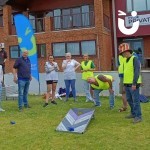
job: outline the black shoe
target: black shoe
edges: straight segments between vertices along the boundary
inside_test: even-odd
[[[68,98],[67,98],[63,101],[66,102],[68,101]]]
[[[32,108],[28,105],[24,105],[24,108]]]
[[[19,112],[22,112],[24,110],[21,108],[19,108]]]
[[[130,119],[135,118],[135,116],[131,114],[125,117],[126,119]]]
[[[51,101],[51,103],[56,105],[58,104],[54,101]]]
[[[138,117],[136,117],[133,119],[133,123],[135,124],[143,121],[142,120],[142,119]]]
[[[42,106],[44,107],[48,106],[48,103],[46,103]]]

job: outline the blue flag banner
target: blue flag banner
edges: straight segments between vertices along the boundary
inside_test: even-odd
[[[36,79],[39,81],[38,63],[37,56],[37,51],[36,42],[32,27],[28,18],[25,16],[21,14],[18,14],[14,16],[15,25],[18,38],[18,41],[21,51],[28,50],[28,56],[31,62],[31,75]]]

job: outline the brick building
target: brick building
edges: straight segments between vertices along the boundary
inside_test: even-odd
[[[143,69],[150,69],[150,0],[116,0],[114,1],[115,6],[114,10],[115,14],[116,22],[115,20],[116,34],[116,41],[117,45],[122,42],[126,42],[130,44],[131,48],[137,53],[142,64]],[[131,35],[125,35],[121,32],[120,31],[118,27],[118,17],[124,19],[126,28],[131,28],[133,24],[134,21],[138,20],[140,21],[140,25],[138,31],[135,33]],[[118,10],[120,10],[126,13],[126,15],[120,16],[118,16]],[[137,13],[137,17],[132,17],[131,14],[132,11],[136,11]]]
[[[73,54],[73,58],[80,62],[81,62],[83,53],[88,53],[91,59],[95,62],[97,70],[112,70],[112,60],[113,56],[112,39],[112,31],[111,27],[112,17],[112,0],[77,0],[79,1],[71,0],[34,0],[30,1],[22,0],[4,0],[0,1],[1,5],[0,10],[0,43],[5,43],[5,49],[9,55],[8,60],[6,63],[6,73],[11,72],[13,64],[15,59],[20,56],[20,52],[14,25],[13,16],[16,14],[21,13],[25,15],[29,18],[35,32],[37,46],[39,65],[40,72],[44,72],[44,65],[48,55],[50,54],[54,55],[55,59],[61,67],[61,63],[64,58],[65,52],[70,52]]]

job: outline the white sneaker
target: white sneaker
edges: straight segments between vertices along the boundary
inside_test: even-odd
[[[86,102],[93,102],[93,100],[91,99],[86,99]]]
[[[86,102],[89,102],[91,100],[87,99],[86,98]]]
[[[0,112],[4,112],[5,110],[1,108],[0,107]]]

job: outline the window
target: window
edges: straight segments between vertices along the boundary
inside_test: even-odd
[[[150,0],[127,0],[127,11],[129,12],[130,11],[134,11],[132,10],[137,11],[145,11],[150,10]]]
[[[82,41],[78,42],[74,42],[58,43],[53,43],[53,54],[56,58],[57,57],[65,56],[65,53],[69,52],[73,55],[80,56],[86,53],[88,53],[90,55],[96,55],[96,45],[95,41]]]
[[[131,49],[137,54],[138,58],[142,65],[143,66],[144,65],[143,50],[144,49],[143,44],[143,39],[125,39],[124,41],[130,44]]]
[[[53,56],[65,56],[65,52],[66,54],[65,49],[65,43],[57,43],[53,44]]]
[[[110,20],[109,16],[108,16],[104,14],[103,16],[104,22],[104,27],[108,29],[110,29]]]
[[[44,13],[40,13],[34,14],[31,13],[29,16],[29,19],[31,24],[33,28],[33,31],[36,32],[40,32],[44,31],[44,16],[45,14]]]
[[[79,42],[76,42],[72,43],[67,43],[67,52],[69,52],[73,55],[80,55],[80,49]]]
[[[21,51],[18,45],[14,46],[10,46],[10,58],[15,59],[20,57],[21,55]]]
[[[37,52],[38,58],[45,58],[46,56],[46,44],[37,44]]]
[[[56,9],[55,11],[54,9],[54,28],[56,29],[60,29],[61,27],[61,16],[60,18],[61,14],[61,10],[60,9]]]
[[[96,48],[95,41],[85,41],[81,42],[81,47],[82,55],[85,54],[91,55],[95,55],[96,53]]]
[[[11,16],[12,25],[16,24],[15,23],[14,18],[14,16],[18,14],[22,14],[22,12],[18,12],[14,10],[13,11],[13,12]]]
[[[62,29],[67,29],[74,28],[85,27],[94,26],[94,19],[93,6],[91,5],[83,5],[85,6],[75,7],[73,8],[59,9],[54,10],[54,28],[55,30]]]

